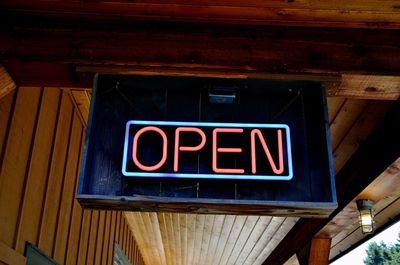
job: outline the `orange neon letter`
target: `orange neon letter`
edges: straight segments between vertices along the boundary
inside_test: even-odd
[[[251,132],[251,151],[252,169],[252,173],[255,174],[256,172],[256,162],[255,139],[255,135],[258,135],[259,138],[267,157],[272,169],[275,174],[282,174],[284,170],[283,162],[283,158],[282,137],[282,133],[280,129],[277,131],[278,143],[279,168],[278,170],[276,166],[262,134],[260,130],[258,129],[253,129]]]
[[[191,127],[178,127],[175,132],[175,137],[174,158],[174,172],[178,172],[178,167],[179,151],[197,151],[204,147],[204,146],[206,142],[206,137],[203,131],[197,128]],[[179,138],[180,132],[193,132],[198,133],[201,137],[201,143],[197,146],[179,146]]]
[[[144,171],[153,171],[159,169],[165,162],[167,158],[167,137],[166,135],[162,130],[157,127],[152,126],[148,126],[143,128],[138,131],[134,137],[133,142],[133,148],[132,157],[133,161],[137,167]],[[137,158],[137,150],[138,140],[140,136],[144,133],[149,131],[153,131],[156,132],[160,134],[163,140],[163,144],[162,157],[160,161],[156,164],[152,166],[146,166],[139,162]]]
[[[239,148],[217,148],[217,133],[243,133],[243,129],[235,128],[217,128],[213,130],[213,134],[212,155],[212,167],[214,172],[219,173],[227,173],[242,174],[244,173],[244,169],[239,169],[217,168],[217,154],[218,152],[231,153],[241,153],[243,149]]]

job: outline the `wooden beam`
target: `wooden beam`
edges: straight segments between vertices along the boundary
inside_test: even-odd
[[[241,23],[250,24],[264,24],[310,26],[340,27],[375,28],[400,28],[400,17],[396,0],[382,2],[378,0],[363,1],[359,0],[350,2],[342,0],[338,2],[312,0],[308,1],[303,0],[289,1],[226,1],[206,1],[172,0],[167,2],[158,0],[124,1],[44,1],[16,0],[3,0],[0,5],[5,12],[25,12],[25,14],[36,13],[48,13],[54,16],[85,17],[97,17],[116,16],[120,19],[127,20],[146,20],[179,21],[213,22],[237,24]]]
[[[397,58],[400,53],[400,47],[395,43],[400,43],[400,37],[396,31],[384,30],[302,28],[298,27],[291,28],[275,26],[223,25],[138,22],[113,21],[108,24],[101,20],[58,18],[35,15],[25,16],[21,14],[2,14],[0,21],[0,59],[19,85],[33,85],[31,83],[48,82],[48,86],[64,85],[86,87],[83,82],[88,80],[92,81],[93,71],[122,73],[134,73],[195,75],[240,78],[252,77],[286,79],[308,79],[340,84],[341,74],[375,74],[381,76],[395,76],[400,74],[400,60],[387,58]],[[348,87],[360,89],[357,84],[346,81],[346,85],[331,89],[334,95],[347,95]],[[393,99],[397,96],[396,78],[380,78],[388,82],[387,89]],[[358,96],[378,97],[369,84],[362,92],[358,91]],[[382,89],[376,86],[380,98]],[[351,80],[352,76],[346,76],[345,80]],[[372,85],[380,80],[375,80]]]
[[[330,248],[331,244],[331,239],[329,238],[313,238],[311,242],[311,244],[310,255],[308,264],[311,265],[328,265]]]
[[[348,97],[365,99],[384,100],[395,100],[399,99],[400,95],[400,76],[367,75],[351,74],[343,74],[340,82],[326,82],[327,93],[329,96],[333,96]]]
[[[14,90],[16,87],[16,85],[13,80],[4,67],[0,65],[0,99],[2,98],[10,92]]]
[[[362,191],[378,176],[400,156],[400,143],[397,136],[400,135],[400,128],[396,123],[400,114],[400,103],[398,100],[387,113],[379,125],[374,130],[366,140],[355,153],[349,161],[339,172],[336,176],[336,189],[339,207],[326,219],[300,219],[293,228],[280,243],[266,260],[262,264],[282,264],[311,240],[316,233],[322,228]]]

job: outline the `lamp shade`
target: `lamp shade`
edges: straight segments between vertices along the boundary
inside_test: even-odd
[[[374,231],[375,227],[374,223],[373,206],[373,202],[370,200],[361,200],[357,201],[357,206],[359,213],[359,223],[363,233],[367,234],[375,232]]]

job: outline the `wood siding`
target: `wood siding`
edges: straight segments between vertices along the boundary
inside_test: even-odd
[[[26,242],[30,242],[61,264],[112,264],[115,243],[119,244],[132,264],[139,265],[144,264],[135,241],[121,212],[98,210],[83,210],[74,198],[76,192],[85,128],[76,105],[71,101],[71,92],[65,89],[29,87],[22,87],[8,94],[0,100],[0,264],[25,264],[24,251]]]

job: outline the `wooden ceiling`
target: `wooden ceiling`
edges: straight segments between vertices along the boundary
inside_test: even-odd
[[[256,265],[261,264],[293,226],[298,218],[292,217],[247,216],[186,214],[125,212],[125,215],[140,247],[146,264],[173,265],[192,265],[225,264]]]
[[[388,140],[399,139],[391,133],[397,125],[380,124],[381,119],[400,95],[400,18],[399,5],[396,0],[273,0],[263,1],[221,0],[217,1],[201,0],[110,0],[106,1],[94,0],[2,0],[0,4],[0,62],[19,86],[47,86],[70,87],[71,94],[82,113],[82,119],[87,118],[90,90],[81,89],[91,87],[94,73],[196,76],[235,78],[266,78],[292,80],[312,80],[324,82],[327,89],[330,125],[339,204],[339,209],[329,219],[316,219],[272,217],[203,215],[158,213],[126,213],[131,227],[147,265],[159,264],[282,264],[290,258],[292,262],[298,262],[295,254],[305,248],[315,234],[332,239],[331,260],[363,237],[357,228],[354,201],[360,194],[384,194],[376,198],[377,224],[383,227],[389,218],[399,216],[397,181],[399,166],[392,154],[383,153],[382,148],[392,151],[398,144],[398,140],[389,146],[377,148],[367,139],[376,128],[386,130]],[[370,155],[380,151],[380,155],[374,161]],[[368,161],[363,172],[360,160]],[[377,178],[390,163],[394,164]],[[365,187],[369,187],[365,193],[361,193]]]

